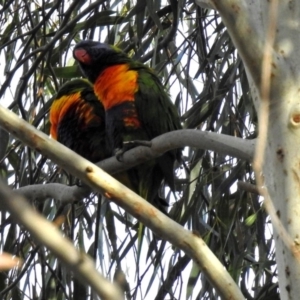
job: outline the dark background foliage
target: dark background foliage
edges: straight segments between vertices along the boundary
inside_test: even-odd
[[[221,20],[215,11],[200,8],[190,1],[119,1],[65,1],[61,0],[23,1],[0,1],[0,103],[45,133],[49,134],[48,111],[54,96],[61,84],[80,75],[71,53],[76,42],[83,39],[92,39],[117,45],[130,55],[154,68],[169,91],[180,113],[184,128],[216,132],[220,134],[252,139],[256,136],[256,117],[243,65]],[[277,276],[271,226],[259,196],[237,187],[238,180],[255,184],[251,163],[215,152],[198,149],[184,148],[184,159],[191,172],[178,167],[177,192],[175,196],[164,190],[170,203],[170,217],[186,227],[200,234],[240,287],[247,299],[278,299]],[[217,299],[218,295],[197,267],[185,254],[164,241],[157,241],[150,230],[146,229],[143,238],[139,237],[135,219],[100,196],[92,194],[80,202],[62,205],[54,198],[32,203],[45,217],[60,226],[63,233],[74,241],[75,245],[95,258],[100,272],[111,279],[120,277],[118,282],[125,281],[120,270],[124,272],[126,279],[124,287],[130,299],[164,299]],[[25,263],[21,269],[0,273],[0,299],[93,299],[93,294],[76,280],[45,247],[36,245],[28,232],[15,224],[7,213],[0,212],[0,249],[22,257]],[[28,185],[58,182],[68,185],[74,184],[74,178],[38,153],[25,146],[1,130],[0,135],[0,175],[14,190]]]

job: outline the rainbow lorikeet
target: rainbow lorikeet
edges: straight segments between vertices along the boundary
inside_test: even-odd
[[[177,110],[156,74],[147,66],[130,58],[123,52],[114,46],[89,40],[77,43],[73,51],[74,58],[79,62],[82,72],[94,85],[94,92],[103,105],[106,113],[106,131],[112,151],[122,148],[124,142],[139,140],[148,140],[167,132],[182,128]],[[162,203],[158,193],[160,185],[163,179],[174,191],[174,162],[180,159],[181,150],[175,150],[166,153],[154,160],[142,164],[128,171],[131,181],[141,196],[159,207]]]
[[[93,86],[87,79],[75,79],[64,84],[59,90],[50,108],[50,124],[51,122],[50,133],[52,138],[58,141],[78,154],[94,163],[98,162],[111,156],[111,152],[108,143],[105,130],[105,111],[103,106],[94,93]],[[126,172],[121,172],[113,175],[115,178],[131,189],[137,192],[135,188],[131,183]]]
[[[50,121],[51,125],[50,132],[52,138],[63,144],[78,154],[94,163],[109,157],[110,153],[107,143],[105,131],[105,112],[103,106],[94,93],[92,84],[84,79],[76,79],[66,83],[60,88],[50,109]]]

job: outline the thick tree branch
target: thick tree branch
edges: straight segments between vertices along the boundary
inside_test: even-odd
[[[13,113],[1,106],[0,107],[0,125],[16,137],[21,140],[30,147],[38,151],[51,159],[56,163],[75,176],[79,178],[95,190],[101,192],[105,191],[105,195],[128,212],[133,215],[157,234],[182,250],[195,260],[213,286],[214,286],[222,298],[227,299],[244,299],[243,295],[236,284],[220,262],[200,237],[185,229],[180,225],[166,216],[155,208],[149,203],[110,176],[95,165],[81,157],[67,148],[40,132],[23,120],[19,118]]]
[[[64,238],[60,231],[51,223],[35,211],[33,209],[26,201],[23,197],[13,192],[0,180],[0,204],[1,208],[9,211],[16,221],[27,229],[38,242],[46,246],[69,268],[73,271],[76,277],[82,280],[92,288],[102,299],[113,300],[111,299],[122,300],[123,297],[119,287],[106,280],[95,268],[94,262],[90,257],[76,249],[69,239]]]
[[[126,152],[123,157],[124,161],[120,162],[114,157],[110,158],[99,163],[96,164],[108,173],[113,174],[119,171],[122,171],[146,161],[159,156],[170,150],[187,146],[199,149],[203,149],[215,151],[220,153],[249,161],[252,161],[254,150],[255,140],[247,140],[226,135],[218,134],[217,133],[188,129],[184,129],[166,133],[153,139],[151,142],[151,147],[145,147],[143,146],[137,147]],[[0,114],[1,112],[1,105],[0,107]]]

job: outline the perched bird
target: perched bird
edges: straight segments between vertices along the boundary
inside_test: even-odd
[[[93,90],[93,86],[88,80],[82,79],[75,79],[64,84],[60,89],[50,109],[50,121],[51,125],[50,132],[52,138],[58,141],[80,155],[94,163],[111,156],[106,138],[105,129],[105,112],[103,106],[96,97]]]
[[[94,163],[98,162],[111,156],[111,151],[107,139],[105,129],[105,113],[103,105],[94,94],[93,86],[87,79],[75,79],[64,84],[59,90],[50,108],[50,124],[51,122],[50,133],[52,138],[58,141],[78,154]],[[132,184],[127,172],[114,173],[114,177],[133,191],[138,192]]]
[[[116,149],[122,149],[124,142],[144,140],[148,141],[161,134],[181,128],[178,112],[157,76],[149,67],[128,57],[124,52],[113,46],[95,41],[87,40],[77,44],[73,51],[74,58],[78,61],[83,73],[94,85],[94,92],[103,105],[106,113],[106,131],[112,152]],[[158,195],[159,188],[163,179],[174,191],[174,162],[181,157],[181,150],[175,150],[166,153],[156,159],[128,170],[129,178],[140,195],[163,210],[161,206],[163,201]]]

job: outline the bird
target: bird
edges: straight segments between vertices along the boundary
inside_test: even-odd
[[[82,73],[94,86],[94,93],[105,108],[106,132],[112,154],[113,153],[139,141],[148,141],[164,133],[182,128],[178,112],[160,80],[153,70],[144,64],[132,59],[125,53],[113,45],[90,40],[84,40],[75,45],[73,52],[74,59],[78,61]],[[176,160],[180,161],[181,149],[176,149],[165,153],[159,157],[128,170],[129,177],[133,185],[141,196],[163,211],[166,210],[166,201],[160,197],[159,190],[163,180],[168,184],[172,191],[175,191],[174,174],[174,164]]]
[[[102,104],[94,94],[93,86],[87,79],[74,79],[62,85],[58,91],[50,109],[50,133],[51,137],[64,145],[83,157],[94,163],[98,162],[111,156],[105,132],[105,111]]]

